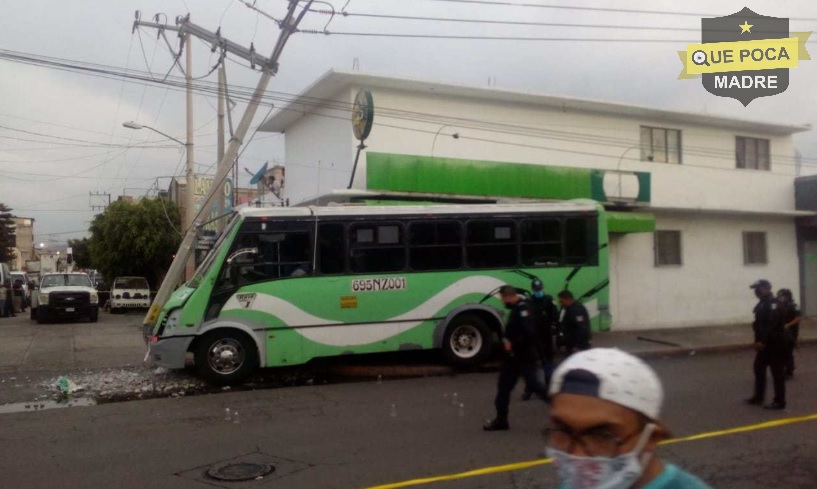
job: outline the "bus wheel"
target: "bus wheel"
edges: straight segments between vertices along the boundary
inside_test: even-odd
[[[476,315],[470,314],[463,314],[454,318],[447,328],[442,345],[444,355],[449,363],[460,365],[473,365],[482,362],[490,353],[492,342],[492,334],[489,327],[483,319]]]
[[[235,385],[240,383],[252,374],[258,364],[258,354],[254,343],[245,333],[228,330],[216,330],[205,335],[197,341],[194,353],[194,362],[199,375],[209,382],[215,385]]]

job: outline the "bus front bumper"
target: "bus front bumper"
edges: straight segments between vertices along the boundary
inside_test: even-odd
[[[149,358],[155,365],[171,369],[181,369],[185,367],[185,357],[189,347],[194,338],[189,336],[187,337],[163,337],[149,343]]]

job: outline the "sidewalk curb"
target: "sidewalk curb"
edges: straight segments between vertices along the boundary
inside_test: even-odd
[[[633,352],[632,354],[643,359],[649,359],[665,357],[692,355],[698,354],[723,353],[743,350],[748,351],[752,350],[752,344],[746,343],[738,344],[715,345],[696,348],[692,347],[686,347],[670,348],[663,350],[659,350],[639,352]],[[799,345],[806,345],[817,344],[817,338],[810,338],[808,339],[803,339],[798,342]]]
[[[379,376],[385,379],[399,379],[425,377],[434,377],[473,373],[490,373],[499,370],[499,362],[492,361],[481,365],[467,369],[457,368],[441,364],[401,365],[337,365],[330,367],[329,374],[345,379],[375,379]],[[739,344],[714,345],[699,347],[680,347],[649,351],[632,352],[633,355],[646,360],[660,358],[691,356],[699,354],[710,354],[725,353],[737,351],[752,351],[752,345],[744,342]],[[799,345],[808,345],[817,344],[817,338],[801,339]],[[615,348],[615,344],[604,347]]]

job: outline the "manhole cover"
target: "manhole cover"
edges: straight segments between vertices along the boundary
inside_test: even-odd
[[[275,471],[275,467],[267,464],[243,462],[231,462],[213,466],[205,472],[210,477],[217,480],[231,482],[237,482],[253,480],[260,477],[264,477]]]

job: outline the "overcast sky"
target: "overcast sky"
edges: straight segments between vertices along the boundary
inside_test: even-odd
[[[681,66],[675,52],[700,39],[700,16],[492,6],[432,0],[349,0],[347,12],[519,21],[616,25],[616,29],[468,24],[336,16],[327,30],[341,32],[386,32],[527,37],[645,39],[637,43],[559,41],[549,42],[377,38],[296,34],[287,47],[270,89],[295,95],[330,68],[350,69],[358,57],[361,71],[485,86],[492,77],[498,87],[646,105],[663,108],[817,126],[817,59],[792,70],[790,88],[782,95],[755,100],[747,107],[732,99],[713,97],[696,81],[677,81]],[[66,238],[82,236],[94,214],[90,209],[90,191],[143,196],[155,179],[183,172],[182,153],[176,148],[134,149],[110,148],[110,144],[135,144],[162,139],[154,133],[124,129],[121,122],[135,120],[184,140],[184,94],[157,86],[147,86],[0,61],[0,201],[12,206],[18,214],[36,218],[37,241],[64,242]],[[192,21],[211,30],[221,26],[223,36],[243,45],[253,42],[260,54],[268,55],[278,34],[277,27],[236,0],[3,0],[0,4],[0,49],[11,50],[147,71],[163,77],[173,62],[166,45],[147,29],[137,36],[131,33],[134,10],[141,9],[144,20],[161,11],[171,19],[190,10]],[[817,31],[817,11],[814,0],[756,1],[748,5],[741,1],[610,1],[526,0],[526,3],[682,12],[724,16],[748,6],[761,14],[792,18],[791,31]],[[215,163],[215,100],[196,96],[196,162],[201,172]],[[255,171],[266,161],[283,161],[283,136],[260,132],[244,154],[240,167]],[[254,87],[259,74],[234,63],[227,63],[229,83]],[[215,60],[206,45],[196,41],[194,48],[194,76],[205,75]],[[817,134],[810,132],[797,136],[798,149],[808,158],[817,158]],[[276,17],[284,16],[286,0],[257,0],[258,6]],[[313,12],[306,19],[304,28],[323,29],[330,17]],[[92,142],[78,143],[15,132],[10,128]],[[259,124],[267,109],[262,107],[253,125]],[[339,11],[347,0],[331,0]],[[658,30],[632,29],[637,26],[663,28]],[[160,178],[159,185],[165,189],[169,179]],[[817,58],[817,43],[808,44]],[[235,112],[239,116],[245,107],[240,103]]]

